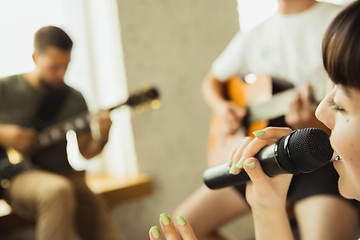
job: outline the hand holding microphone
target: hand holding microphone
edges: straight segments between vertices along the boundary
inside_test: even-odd
[[[331,147],[328,135],[323,131],[319,129],[305,129],[294,131],[288,128],[274,128],[270,127],[265,129],[263,135],[255,138],[246,138],[233,154],[232,158],[235,165],[239,163],[240,159],[244,159],[242,167],[237,169],[234,175],[229,173],[230,168],[226,163],[206,170],[204,174],[204,181],[209,188],[214,189],[245,183],[247,183],[246,194],[247,201],[253,209],[284,209],[287,192],[293,174],[309,172],[323,166],[333,158],[334,153]]]
[[[244,170],[240,171],[245,159],[254,156],[258,159],[265,173],[270,177],[281,174],[295,174],[311,172],[323,166],[333,158],[334,153],[331,147],[328,134],[322,130],[314,128],[309,128],[290,132],[291,130],[287,128],[273,128],[267,128],[268,134],[257,139],[247,138],[244,141],[236,151],[233,157],[234,161],[230,170],[226,163],[209,169],[205,171],[204,176],[205,183],[209,188],[214,189],[245,183],[250,179]],[[276,138],[269,138],[272,130],[276,134],[291,133],[276,140]],[[230,174],[228,170],[233,171],[236,175]],[[241,152],[241,159],[238,159]]]

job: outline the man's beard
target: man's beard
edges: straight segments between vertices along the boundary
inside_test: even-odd
[[[46,78],[40,77],[40,83],[44,89],[45,89],[47,93],[59,93],[63,91],[66,85],[64,84],[66,83],[62,84],[54,85],[49,83],[49,82],[44,79]]]

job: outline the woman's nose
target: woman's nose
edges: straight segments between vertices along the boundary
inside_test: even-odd
[[[333,130],[335,123],[335,112],[332,110],[330,104],[329,106],[329,101],[331,101],[334,97],[336,89],[336,86],[321,102],[318,106],[316,110],[315,114],[318,120],[319,120],[324,124],[331,130]]]

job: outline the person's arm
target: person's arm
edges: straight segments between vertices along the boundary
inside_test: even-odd
[[[12,148],[20,152],[26,152],[30,148],[33,143],[35,139],[36,133],[35,129],[25,128],[17,125],[9,124],[5,124],[2,122],[0,122],[0,147],[6,148]],[[6,111],[4,107],[6,105],[7,99],[4,99],[3,96],[6,96],[5,92],[9,92],[5,86],[6,82],[0,79],[0,116],[6,115]]]
[[[241,108],[234,103],[225,99],[224,94],[227,80],[241,72],[248,72],[248,68],[246,66],[246,62],[244,58],[244,46],[246,46],[244,38],[244,34],[238,31],[220,55],[211,65],[211,70],[204,79],[202,85],[202,92],[205,100],[211,109],[219,118],[226,133],[231,134],[236,133],[241,126],[241,122],[246,114],[246,110]]]
[[[0,146],[4,148],[12,148],[20,152],[26,152],[30,148],[34,141],[36,135],[36,131],[33,129],[25,128],[17,125],[7,124],[0,124]]]
[[[246,113],[246,109],[240,107],[236,104],[230,101],[225,99],[224,94],[226,84],[217,79],[211,70],[204,79],[202,85],[202,91],[204,98],[206,102],[214,113],[218,116],[223,123],[227,133],[232,134],[236,132],[241,126],[241,120],[245,117]]]
[[[211,109],[212,111],[217,112],[218,112],[220,108],[224,107],[227,103],[227,100],[224,98],[225,84],[217,79],[216,78],[212,72],[211,70],[205,77],[202,84],[202,92],[205,100],[207,104]]]
[[[255,239],[260,240],[290,240],[294,239],[287,214],[284,207],[284,210],[281,210],[273,212],[267,212],[252,210],[254,221],[255,235]]]
[[[102,151],[105,144],[101,144],[100,142],[94,140],[91,134],[92,133],[82,133],[77,136],[79,149],[80,152],[85,159],[90,159],[95,156],[99,154]]]
[[[287,192],[292,178],[292,174],[285,174],[269,177],[264,173],[258,160],[253,157],[256,153],[264,147],[273,143],[283,136],[293,131],[289,128],[274,128],[270,127],[263,130],[263,135],[259,136],[254,139],[249,137],[244,139],[244,140],[234,152],[232,156],[233,164],[237,167],[235,173],[236,174],[240,173],[242,167],[244,169],[252,180],[247,183],[246,192],[246,197],[247,201],[251,207],[253,213],[256,239],[259,240],[276,240],[289,240],[293,239],[292,231],[291,230],[285,208],[286,202]],[[238,164],[241,159],[240,165]]]
[[[90,132],[87,133],[77,134],[78,144],[80,152],[84,158],[89,159],[99,154],[103,149],[108,140],[110,128],[112,124],[110,117],[110,113],[111,112],[102,110],[95,117],[95,119],[98,125],[98,136],[95,140]]]

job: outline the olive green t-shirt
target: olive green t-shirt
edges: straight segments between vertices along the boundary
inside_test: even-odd
[[[24,74],[18,74],[0,79],[0,124],[13,124],[23,126],[21,127],[33,128],[33,122],[36,116],[38,108],[44,96],[30,85],[26,79]],[[64,139],[59,142],[37,153],[33,156],[31,158],[34,164],[43,169],[56,172],[71,169],[67,156],[66,147],[67,141]],[[46,127],[63,121],[88,110],[86,103],[81,93],[70,87],[69,86],[69,91],[54,116],[46,123]]]

